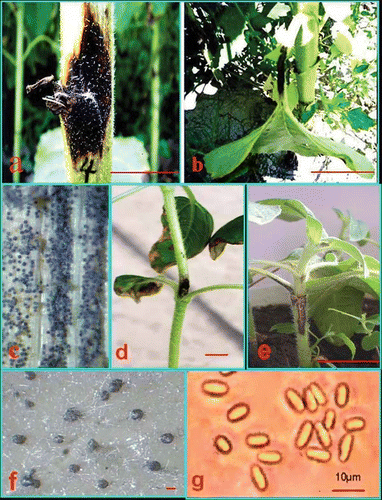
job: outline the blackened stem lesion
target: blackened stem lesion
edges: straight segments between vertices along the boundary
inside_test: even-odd
[[[280,54],[277,65],[277,83],[278,93],[280,97],[282,96],[284,92],[285,74],[285,64],[287,52],[287,48],[283,46],[282,45]]]
[[[291,296],[291,300],[292,306],[297,315],[297,321],[298,331],[300,335],[305,335],[305,333],[307,318],[306,312],[307,308],[307,299],[306,295],[297,296],[292,293]]]

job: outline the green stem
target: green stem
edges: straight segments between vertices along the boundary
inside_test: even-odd
[[[294,15],[301,14],[305,15],[307,19],[307,24],[305,28],[301,27],[297,35],[294,46],[295,52],[297,71],[296,75],[300,104],[309,104],[315,100],[315,85],[317,78],[318,44],[319,36],[319,2],[298,2],[296,3],[291,3],[292,12]],[[306,41],[309,37],[310,35],[310,40]]]
[[[306,291],[306,281],[309,275],[308,272],[308,264],[310,260],[317,251],[317,245],[309,241],[304,247],[296,268],[296,273],[294,281],[294,289],[296,296],[305,295]]]
[[[15,82],[15,100],[14,123],[14,149],[13,156],[20,158],[22,139],[22,124],[23,102],[23,81],[24,77],[23,54],[24,22],[24,4],[22,3],[17,4],[16,17],[16,59]],[[20,182],[20,173],[17,171],[13,173],[13,182],[16,183]]]
[[[44,35],[41,35],[36,37],[33,41],[29,43],[25,51],[23,58],[24,62],[26,60],[29,54],[37,44],[43,41],[44,41],[50,44],[52,48],[56,53],[59,58],[60,54],[60,49],[59,45],[50,38]]]
[[[260,264],[266,266],[264,269],[274,267],[278,268],[282,268],[286,270],[295,276],[299,276],[295,270],[290,263],[278,262],[271,261],[265,260],[253,260],[255,261],[250,261],[250,264]]]
[[[172,241],[174,246],[174,252],[178,268],[179,282],[179,291],[180,291],[183,283],[189,279],[187,257],[177,211],[174,193],[174,187],[165,185],[162,185],[161,188],[164,200],[164,205]]]
[[[14,57],[10,54],[9,54],[7,50],[3,48],[3,50],[2,52],[5,57],[10,61],[13,66],[17,65],[16,64],[16,61]]]
[[[151,70],[151,122],[150,157],[151,171],[156,173],[150,173],[150,182],[158,182],[159,158],[160,126],[160,45],[160,20],[156,19],[152,26],[151,59],[152,57]]]
[[[178,368],[179,364],[181,334],[187,306],[189,302],[184,300],[185,299],[177,298],[175,300],[175,306],[171,329],[169,349],[169,353],[168,368]]]
[[[188,294],[184,299],[185,300],[189,302],[197,296],[197,295],[208,292],[213,291],[225,289],[232,289],[243,290],[243,285],[241,284],[223,284],[221,285],[213,285],[204,287],[189,293]]]
[[[290,283],[282,278],[274,274],[273,273],[261,268],[252,268],[249,270],[253,273],[260,274],[269,278],[275,281],[291,292],[293,289],[291,283]]]
[[[306,334],[303,335],[297,334],[296,343],[299,361],[299,367],[312,367],[312,359],[311,350],[309,344],[309,338],[308,329],[306,329]]]
[[[248,318],[249,337],[249,341],[253,343],[255,347],[256,345],[257,347],[257,338],[255,324],[252,308],[250,304],[249,303]]]
[[[138,192],[148,187],[149,186],[143,185],[145,186],[135,186],[131,188],[130,188],[126,191],[117,195],[112,198],[112,203],[114,203],[120,201],[125,198]]]
[[[174,291],[174,293],[176,293],[178,288],[178,286],[176,282],[164,276],[156,276],[155,278],[151,278],[156,281],[167,285],[171,287]]]

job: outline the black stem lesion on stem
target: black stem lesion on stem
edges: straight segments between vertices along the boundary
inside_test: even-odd
[[[285,76],[285,64],[287,52],[287,47],[282,46],[280,54],[277,65],[277,83],[278,93],[280,97],[282,96],[284,92]]]

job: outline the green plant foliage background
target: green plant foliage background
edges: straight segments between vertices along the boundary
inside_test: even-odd
[[[115,136],[135,136],[144,142],[145,146],[149,145],[150,125],[150,94],[151,76],[150,72],[151,30],[147,23],[147,8],[144,2],[114,3],[115,35]],[[160,155],[164,161],[178,163],[179,121],[179,15],[178,3],[153,2],[153,15],[161,15],[161,110],[161,132]],[[44,77],[52,74],[58,79],[60,51],[59,46],[60,24],[58,3],[41,2],[39,3],[25,3],[24,36],[24,49],[38,37],[42,37],[29,53],[24,63],[24,86],[31,84]],[[14,119],[14,95],[15,67],[9,58],[14,58],[16,41],[15,37],[16,27],[12,4],[3,3],[2,7],[3,19],[3,97],[2,101],[3,119],[3,182],[12,182],[9,170],[13,147]],[[22,164],[25,171],[21,178],[33,171],[35,153],[41,134],[59,126],[59,118],[48,111],[40,95],[30,98],[24,94],[23,108],[22,153]]]
[[[264,90],[269,79],[276,80],[276,64],[280,54],[275,35],[280,26],[288,27],[292,20],[292,12],[284,7],[289,4],[281,2],[223,3],[219,2],[204,4],[195,2],[185,5],[186,20],[185,43],[186,54],[185,87],[186,95],[201,85],[209,84],[219,90],[214,97],[225,90],[227,101],[234,103],[236,94],[248,88],[260,99],[255,105],[259,118],[273,93],[265,94]],[[351,44],[344,35],[333,38],[331,30],[335,22],[329,17],[321,30],[319,40],[319,89],[316,93],[316,101],[305,110],[299,109],[297,115],[300,122],[309,127],[309,121],[317,113],[334,129],[343,129],[349,125],[355,133],[369,130],[375,126],[375,121],[369,116],[376,108],[377,71],[375,62],[351,59]],[[249,115],[254,105],[248,99],[247,114],[241,117],[244,124],[247,118],[253,119],[252,125],[242,132],[241,137],[224,136],[224,130],[219,139],[210,133],[210,123],[205,119],[198,123],[195,119],[186,129],[187,165],[192,155],[202,156],[220,146],[241,138],[264,123],[269,116],[262,117],[260,123]],[[344,20],[352,36],[360,29],[371,41],[377,32],[377,3],[355,2],[352,6],[351,15]],[[263,182],[255,177],[249,179],[245,176],[249,170],[262,170],[258,155],[248,157],[236,172],[236,177],[223,178],[227,182]],[[242,31],[247,44],[238,55],[229,55],[229,46]],[[194,114],[203,107],[206,96],[202,90],[197,100]],[[229,62],[219,68],[221,51],[227,48]],[[212,182],[208,175],[194,174],[193,181]],[[293,65],[290,60],[287,72],[287,83],[293,83]],[[235,113],[236,107],[233,103],[232,109],[224,112],[233,115],[233,127],[238,119]],[[216,109],[210,112],[211,117],[217,115],[222,105],[216,98]],[[365,149],[374,148],[373,142],[365,141]],[[320,16],[325,15],[324,4],[320,4]],[[204,144],[206,137],[211,137],[208,148]],[[280,170],[287,167],[287,162]]]

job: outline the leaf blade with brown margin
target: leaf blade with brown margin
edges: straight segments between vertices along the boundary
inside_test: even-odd
[[[121,275],[116,278],[114,282],[114,292],[119,296],[126,297],[130,297],[139,304],[141,297],[155,295],[160,292],[160,291],[163,286],[163,284],[159,282],[152,278],[147,278],[142,276],[132,275]]]
[[[238,245],[243,245],[243,223],[244,221],[243,216],[239,216],[234,219],[230,221],[220,228],[211,238],[209,242],[209,250],[211,258],[215,260],[222,254],[227,244]]]
[[[210,239],[213,229],[213,219],[210,213],[201,205],[196,201],[193,206],[187,197],[175,197],[176,207],[184,241],[187,260],[200,253],[207,245]],[[165,211],[164,210],[161,219],[163,227],[163,231],[161,236],[157,242],[153,245],[149,253],[150,266],[158,273],[162,273],[170,267],[176,264],[175,254]]]

